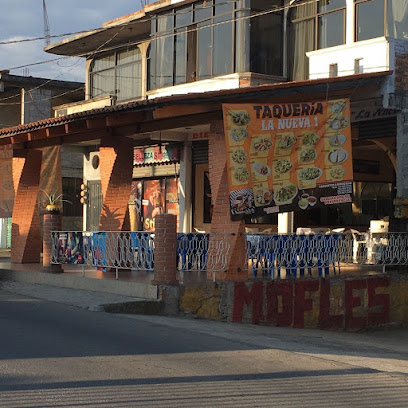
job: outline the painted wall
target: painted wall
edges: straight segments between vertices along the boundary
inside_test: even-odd
[[[393,323],[408,324],[408,277],[396,275],[392,276],[379,275],[360,278],[342,279],[344,278],[302,280],[241,282],[214,284],[204,286],[184,288],[179,304],[181,312],[201,318],[223,321],[303,328],[337,329],[356,330]]]
[[[306,53],[309,58],[309,79],[327,78],[329,75],[330,64],[338,64],[338,76],[354,75],[354,69],[355,59],[361,59],[360,63],[362,66],[362,72],[366,73],[386,71],[390,69],[390,60],[389,43],[385,37],[378,38],[357,42],[351,44],[341,45],[310,52]]]

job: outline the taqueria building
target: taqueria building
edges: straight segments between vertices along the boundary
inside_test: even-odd
[[[373,220],[389,221],[389,228],[406,231],[405,184],[403,161],[398,146],[406,135],[403,114],[399,106],[384,106],[384,97],[392,72],[385,72],[292,82],[229,90],[171,96],[99,108],[0,130],[0,145],[13,150],[12,166],[15,195],[13,215],[12,258],[14,262],[38,262],[41,249],[32,238],[40,234],[38,200],[42,172],[43,152],[49,146],[71,145],[84,150],[84,182],[100,182],[100,194],[88,195],[84,208],[84,226],[88,229],[89,212],[95,211],[93,229],[104,230],[154,230],[154,213],[167,212],[178,215],[178,231],[233,232],[290,232],[300,228],[352,228],[366,231]],[[60,160],[58,149],[53,149],[56,163]]]

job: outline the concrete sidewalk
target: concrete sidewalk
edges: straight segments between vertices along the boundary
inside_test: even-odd
[[[162,302],[155,299],[147,299],[93,291],[60,287],[28,283],[8,280],[0,281],[0,289],[13,293],[30,297],[40,299],[61,303],[80,308],[92,311],[100,311],[124,313],[160,314],[162,307]]]

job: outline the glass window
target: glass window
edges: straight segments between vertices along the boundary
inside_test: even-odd
[[[397,39],[408,40],[408,0],[388,0],[387,4],[388,6],[388,10],[387,14],[388,18],[388,34],[389,36]]]
[[[155,86],[158,88],[167,86],[173,84],[173,63],[174,47],[173,24],[174,16],[171,12],[170,14],[160,15],[157,20],[158,21],[157,28],[159,34],[156,40],[156,57],[155,55],[156,61],[155,73],[156,79]]]
[[[187,7],[177,10],[176,13],[176,20],[175,27],[177,28],[186,26],[192,23],[192,7],[190,6],[191,7]]]
[[[289,36],[291,45],[289,48],[289,62],[291,79],[296,80],[308,79],[309,63],[306,53],[313,50],[331,47],[345,43],[346,0],[321,0],[317,2],[307,1],[292,8],[290,17],[291,23],[289,27]]]
[[[282,20],[282,16],[279,14],[274,14],[272,15],[266,15],[255,17],[251,19],[250,36],[250,71],[253,72],[272,75],[282,75],[283,48],[282,45],[283,40],[282,37],[283,33]]]
[[[185,30],[181,32],[180,31],[176,33],[175,40],[175,83],[178,84],[186,82],[186,55],[187,51],[186,46],[187,36]]]
[[[218,75],[230,73],[233,71],[233,32],[233,24],[225,21],[232,21],[232,14],[225,14],[222,16],[214,18],[213,37],[213,58],[212,75]]]
[[[117,65],[122,65],[133,62],[140,61],[141,61],[141,54],[138,48],[133,48],[135,49],[128,50],[121,52],[118,53],[118,56]]]
[[[198,70],[197,74],[199,79],[203,79],[210,78],[212,70],[211,64],[212,56],[212,30],[210,26],[204,23],[200,23],[198,26],[198,37],[197,41],[198,53]]]
[[[142,96],[141,95],[141,64],[130,64],[123,67],[118,67],[116,71],[117,91],[117,100],[125,100]]]
[[[235,72],[247,72],[250,68],[250,39],[253,35],[252,60],[256,72],[275,75],[282,75],[283,35],[283,10],[279,7],[283,6],[283,0],[244,0],[240,1],[212,0],[196,2],[193,6],[185,7],[175,10],[173,14],[168,13],[153,17],[158,23],[152,25],[152,45],[148,70],[148,87],[151,89],[204,79]],[[247,17],[251,9],[270,10],[274,7],[280,8],[274,13],[269,13],[259,18],[257,24],[255,20],[243,19],[237,24],[234,18]],[[246,7],[245,13],[237,12],[237,4],[241,7]],[[251,26],[257,26],[253,33]]]
[[[373,38],[384,36],[384,0],[369,0],[371,1],[359,2],[356,6],[356,37],[357,41],[360,41]]]
[[[292,26],[290,39],[292,52],[290,76],[294,80],[303,80],[308,78],[309,74],[309,61],[306,55],[307,52],[314,50],[315,38],[315,19],[311,19],[295,23]]]
[[[207,2],[204,2],[199,4],[195,4],[194,7],[194,22],[198,22],[210,19],[212,16],[212,10],[213,10],[211,1]]]
[[[292,8],[292,20],[296,20],[305,18],[310,17],[314,17],[317,13],[317,3],[319,2],[307,2],[304,4],[300,4],[297,6]]]
[[[141,54],[139,48],[133,48],[124,51],[120,51],[111,55],[96,59],[92,64],[90,73],[91,93],[91,97],[93,98],[111,95],[116,95],[118,100],[122,100],[141,97]],[[111,68],[102,70],[97,70],[97,68],[108,66],[108,61]]]
[[[318,3],[319,13],[325,12],[329,12],[335,10],[335,9],[344,8],[346,7],[346,0],[320,0]]]
[[[318,49],[326,48],[342,44],[344,43],[344,11],[343,10],[323,15],[318,18]]]
[[[167,32],[173,29],[174,23],[174,17],[173,12],[169,14],[159,15],[157,19],[157,32],[160,33]]]
[[[92,93],[91,98],[95,98],[112,95],[115,95],[115,69],[110,69],[112,70],[107,70],[99,72],[94,73],[91,75]]]
[[[93,65],[92,70],[95,71],[100,71],[106,69],[111,68],[115,66],[115,55],[108,55],[110,56],[105,56],[101,58],[98,58],[93,61]]]
[[[169,35],[164,37],[156,39],[156,79],[155,86],[158,88],[174,84],[173,83],[173,65],[174,43],[174,39],[173,35]]]
[[[214,14],[215,16],[219,16],[226,13],[232,13],[234,9],[234,6],[232,2],[230,2],[223,0],[214,0],[215,5],[214,8]]]

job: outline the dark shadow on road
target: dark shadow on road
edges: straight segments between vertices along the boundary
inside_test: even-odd
[[[297,378],[335,376],[376,374],[379,371],[367,368],[353,368],[351,369],[317,370],[315,371],[294,371],[267,373],[202,376],[171,377],[141,378],[105,380],[83,381],[61,382],[31,383],[19,383],[19,377],[14,377],[0,378],[0,392],[15,391],[44,390],[49,389],[72,388],[103,387],[128,386],[141,385],[152,385],[190,383],[237,381],[267,380],[282,379],[293,379]]]

